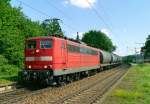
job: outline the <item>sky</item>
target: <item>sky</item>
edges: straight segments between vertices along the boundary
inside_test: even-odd
[[[139,51],[139,48],[144,45],[140,43],[145,43],[145,40],[150,33],[150,0],[12,0],[11,3],[13,7],[22,7],[22,12],[29,18],[34,21],[38,21],[42,22],[44,20],[48,18],[53,18],[55,17],[61,19],[60,23],[64,32],[66,36],[74,38],[75,36],[76,38],[76,34],[78,31],[81,38],[82,34],[89,31],[90,30],[100,30],[105,33],[106,33],[108,37],[112,40],[113,44],[117,46],[117,49],[115,53],[116,53],[122,56],[131,54],[135,54],[135,50]]]

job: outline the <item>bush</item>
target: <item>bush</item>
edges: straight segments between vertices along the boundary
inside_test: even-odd
[[[3,64],[8,64],[8,60],[2,55],[0,55],[0,66],[5,65]]]
[[[13,65],[11,65],[9,64],[7,59],[2,55],[0,55],[0,74],[3,75],[17,75],[17,74],[19,70],[19,68],[17,66]]]
[[[0,66],[0,71],[3,73],[10,75],[16,75],[18,73],[19,69],[19,68],[13,65],[9,65],[8,64]]]

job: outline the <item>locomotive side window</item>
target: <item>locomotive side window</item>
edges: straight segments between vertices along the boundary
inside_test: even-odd
[[[78,46],[68,45],[67,44],[67,48],[69,52],[75,52],[80,53],[80,48]]]
[[[83,48],[76,46],[68,44],[67,47],[68,51],[71,52],[75,52],[85,54],[93,55],[97,55],[98,54],[97,51],[86,48]]]
[[[35,49],[36,47],[36,41],[32,40],[29,40],[26,45],[26,49]]]
[[[86,48],[80,48],[80,53],[92,55],[97,55],[97,52],[94,50],[93,50]]]
[[[40,43],[40,48],[44,48],[42,49],[47,48],[51,48],[52,46],[52,41],[50,40],[41,40]]]

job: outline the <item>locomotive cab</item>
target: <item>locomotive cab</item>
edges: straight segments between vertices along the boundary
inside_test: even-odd
[[[27,80],[31,79],[38,79],[42,80],[44,78],[51,76],[53,72],[52,73],[53,61],[52,63],[53,57],[53,39],[49,37],[44,37],[46,38],[42,37],[44,38],[30,38],[26,40],[25,45],[25,70],[23,70],[23,78],[27,78]],[[28,77],[25,77],[26,76]],[[32,78],[31,77],[32,75]]]
[[[51,69],[52,67],[52,50],[53,52],[52,41],[54,40],[47,38],[49,39],[45,38],[47,39],[30,39],[26,41],[25,56],[25,64],[26,69],[38,70],[43,69]]]

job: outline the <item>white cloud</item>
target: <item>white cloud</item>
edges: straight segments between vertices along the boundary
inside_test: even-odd
[[[105,28],[102,28],[101,31],[102,32],[106,34],[108,37],[110,35],[109,30]]]
[[[91,5],[94,5],[96,2],[96,0],[65,0],[63,4],[67,4],[65,5],[70,4],[77,7],[82,8],[91,8]]]
[[[65,6],[69,4],[69,1],[67,0],[65,1],[64,1],[61,3]]]

